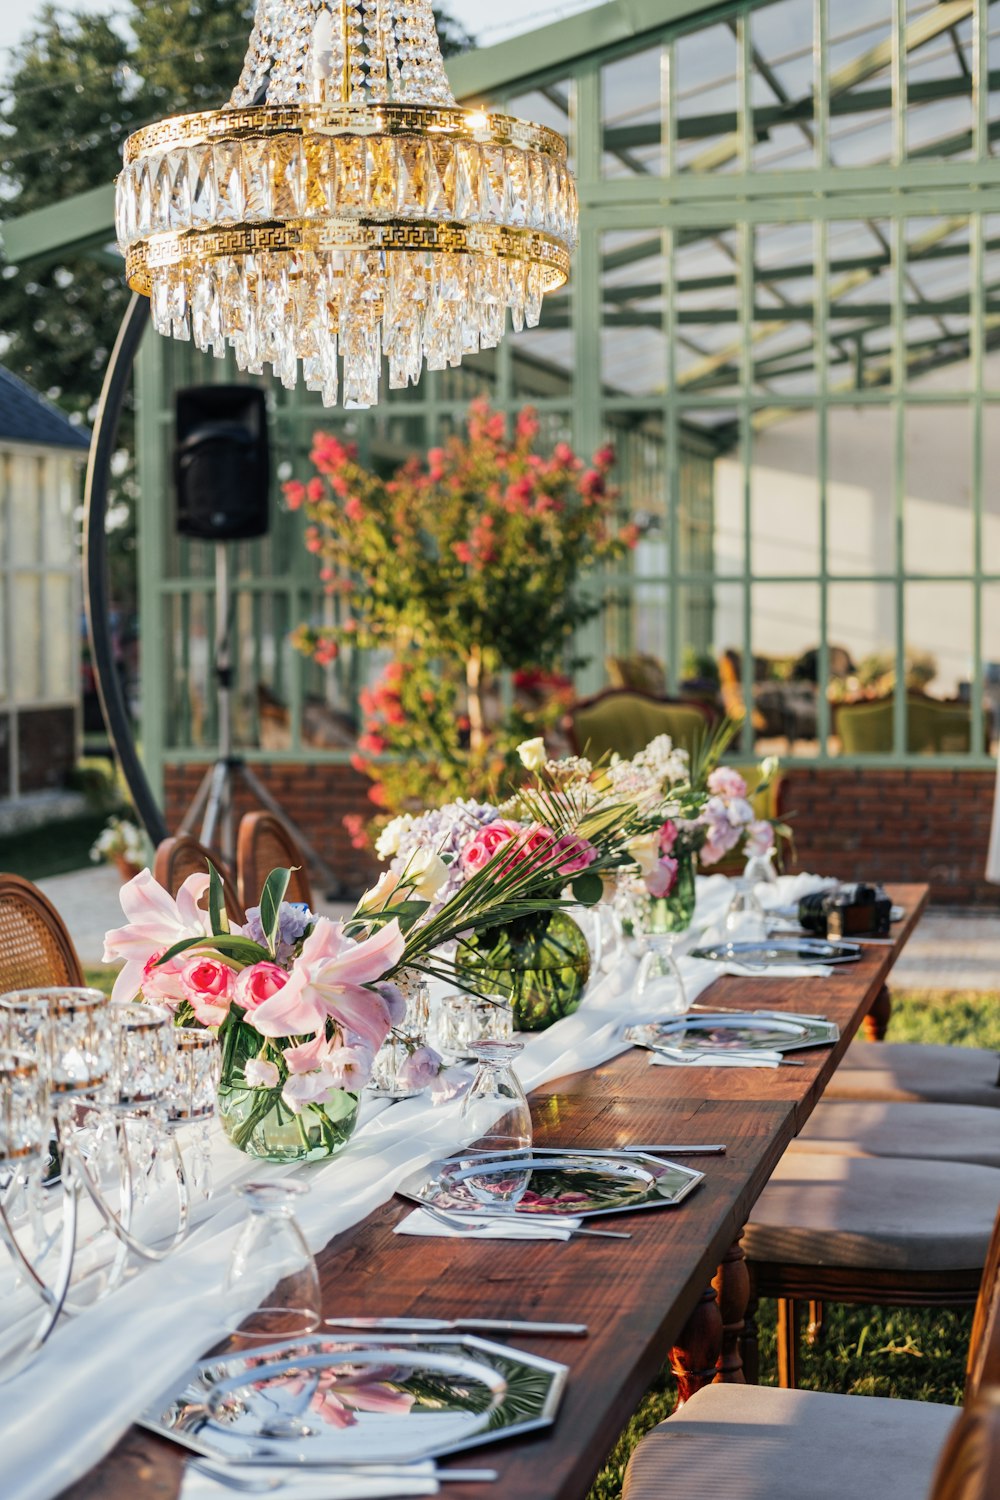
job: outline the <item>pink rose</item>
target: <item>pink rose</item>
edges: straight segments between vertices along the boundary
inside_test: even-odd
[[[240,972],[236,979],[234,996],[236,1003],[247,1012],[252,1012],[261,1004],[284,987],[288,980],[288,973],[278,965],[268,960],[251,966]]]
[[[186,963],[185,955],[181,954],[166,963],[159,963],[159,955],[155,955],[148,960],[144,969],[141,984],[141,993],[146,1000],[163,1004],[172,1010],[187,997],[181,976]]]
[[[588,840],[569,834],[561,837],[555,845],[554,855],[559,856],[558,870],[560,874],[567,876],[578,873],[593,863],[598,857],[598,850]]]
[[[651,873],[645,877],[645,886],[650,896],[656,899],[664,898],[671,895],[677,883],[678,861],[670,856],[666,855],[659,860]]]
[[[206,1027],[220,1026],[228,1014],[234,996],[236,975],[229,966],[216,959],[203,955],[189,960],[182,968],[180,977],[186,998],[191,1005],[198,1020]]]
[[[659,830],[658,841],[660,850],[663,855],[671,855],[679,835],[678,825],[672,819],[667,819]]]
[[[472,874],[485,867],[501,847],[509,843],[520,831],[515,825],[499,819],[481,829],[473,841],[462,851],[461,860],[462,866]]]
[[[715,795],[727,798],[746,798],[748,789],[745,780],[734,768],[726,766],[720,766],[713,771],[708,778],[707,784],[709,791]]]

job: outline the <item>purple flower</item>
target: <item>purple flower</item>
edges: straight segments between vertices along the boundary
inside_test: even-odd
[[[279,962],[292,957],[297,943],[305,936],[308,930],[318,919],[305,903],[284,903],[280,905],[275,957]],[[244,935],[266,948],[267,940],[260,918],[260,907],[247,909]]]
[[[401,989],[394,983],[390,981],[383,981],[373,987],[385,1000],[389,1010],[392,1027],[401,1025],[405,1017],[407,1006],[407,1001]]]
[[[442,1064],[442,1059],[433,1049],[423,1046],[415,1049],[407,1058],[400,1068],[398,1076],[401,1084],[407,1089],[420,1090],[428,1086],[437,1076]]]

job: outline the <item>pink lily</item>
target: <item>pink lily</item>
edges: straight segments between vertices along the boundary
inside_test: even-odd
[[[123,886],[120,895],[122,909],[128,921],[123,927],[108,932],[105,938],[104,963],[125,961],[113,987],[112,998],[115,1002],[133,1001],[140,992],[145,968],[149,960],[184,939],[211,936],[210,914],[199,905],[209,886],[209,873],[191,875],[184,881],[175,900],[154,878],[149,870],[143,870]]]
[[[332,1018],[344,1029],[354,1033],[374,1054],[391,1027],[391,1011],[384,997],[362,986],[376,981],[399,963],[406,945],[398,924],[395,920],[361,943],[346,937],[342,925],[320,917],[306,940],[286,985],[247,1017],[259,1032],[266,1036],[315,1035],[324,1032],[327,1018]]]

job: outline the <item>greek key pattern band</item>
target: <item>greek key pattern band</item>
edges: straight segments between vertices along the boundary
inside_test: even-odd
[[[148,153],[221,140],[271,136],[286,133],[306,135],[409,135],[439,139],[451,137],[475,140],[478,144],[508,146],[539,151],[564,163],[567,158],[567,143],[556,131],[506,115],[465,110],[388,104],[380,105],[293,108],[263,106],[250,109],[208,111],[166,119],[136,131],[124,143],[124,161],[126,166]]]
[[[569,275],[569,254],[552,238],[538,232],[491,226],[438,225],[429,223],[391,224],[346,220],[318,222],[300,221],[155,236],[129,250],[126,257],[126,277],[133,290],[149,295],[152,270],[175,266],[190,268],[221,258],[306,250],[320,254],[345,251],[435,252],[453,254],[479,254],[525,261],[542,267],[546,293],[564,285]]]

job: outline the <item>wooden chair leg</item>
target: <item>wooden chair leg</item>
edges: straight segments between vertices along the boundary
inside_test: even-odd
[[[677,1344],[670,1350],[669,1363],[678,1385],[678,1405],[682,1405],[703,1386],[714,1381],[723,1347],[723,1325],[714,1284],[708,1286],[684,1327]]]
[[[884,1041],[891,1016],[892,1004],[890,991],[884,984],[875,999],[868,1014],[864,1019],[864,1025],[865,1033],[869,1041]]]
[[[777,1346],[778,1380],[780,1388],[797,1389],[799,1369],[798,1324],[798,1303],[791,1298],[779,1298],[777,1304]]]
[[[740,1337],[740,1349],[745,1383],[759,1384],[760,1376],[760,1364],[757,1317],[759,1305],[759,1301],[753,1276],[751,1271],[750,1276],[750,1292]]]
[[[809,1304],[808,1321],[805,1338],[809,1346],[818,1346],[823,1342],[825,1318],[825,1306],[823,1300],[810,1300]]]
[[[750,1275],[741,1243],[742,1232],[721,1262],[713,1282],[716,1291],[722,1325],[722,1350],[718,1363],[717,1383],[744,1383],[746,1378],[743,1366],[743,1335],[751,1290]]]

